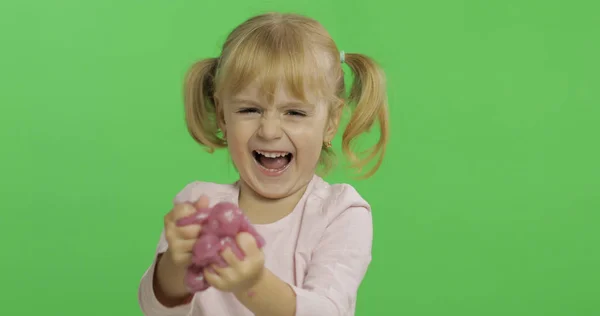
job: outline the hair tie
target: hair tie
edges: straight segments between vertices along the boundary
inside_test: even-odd
[[[345,53],[344,51],[340,51],[340,57],[341,63],[345,63]]]

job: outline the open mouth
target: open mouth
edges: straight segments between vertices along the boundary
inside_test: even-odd
[[[263,168],[268,171],[273,172],[280,172],[285,170],[289,165],[293,157],[292,153],[286,152],[266,152],[258,150],[254,150],[252,153],[256,162]]]

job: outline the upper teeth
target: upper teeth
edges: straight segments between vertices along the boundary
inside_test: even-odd
[[[273,158],[282,157],[288,155],[288,153],[284,152],[276,153],[272,152],[268,152],[256,151],[260,154],[266,157]]]

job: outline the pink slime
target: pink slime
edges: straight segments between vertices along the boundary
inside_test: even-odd
[[[220,253],[228,247],[241,261],[245,256],[235,241],[236,236],[243,231],[249,233],[257,240],[257,247],[262,248],[265,244],[265,240],[261,237],[250,223],[247,218],[235,204],[222,202],[217,204],[211,208],[199,208],[195,214],[181,219],[177,222],[177,226],[183,226],[195,224],[200,224],[202,229],[192,251],[192,262],[187,271],[185,281],[189,291],[193,293],[203,291],[211,286],[204,280],[204,269],[210,269],[210,265],[215,264],[220,267],[226,267],[227,263],[222,258]]]

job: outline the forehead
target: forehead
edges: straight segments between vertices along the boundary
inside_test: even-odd
[[[342,68],[333,67],[329,57],[318,49],[309,50],[302,45],[298,45],[284,49],[275,45],[268,46],[254,45],[243,45],[228,53],[217,71],[215,82],[215,94],[222,99],[237,97],[251,98],[266,104],[273,104],[296,101],[315,104],[336,94],[337,74]]]
[[[293,103],[300,104],[314,104],[319,103],[320,98],[305,91],[302,91],[305,93],[298,93],[281,83],[272,88],[269,89],[257,82],[253,82],[235,94],[231,96],[230,101],[235,102],[251,101],[265,105],[277,105]]]

